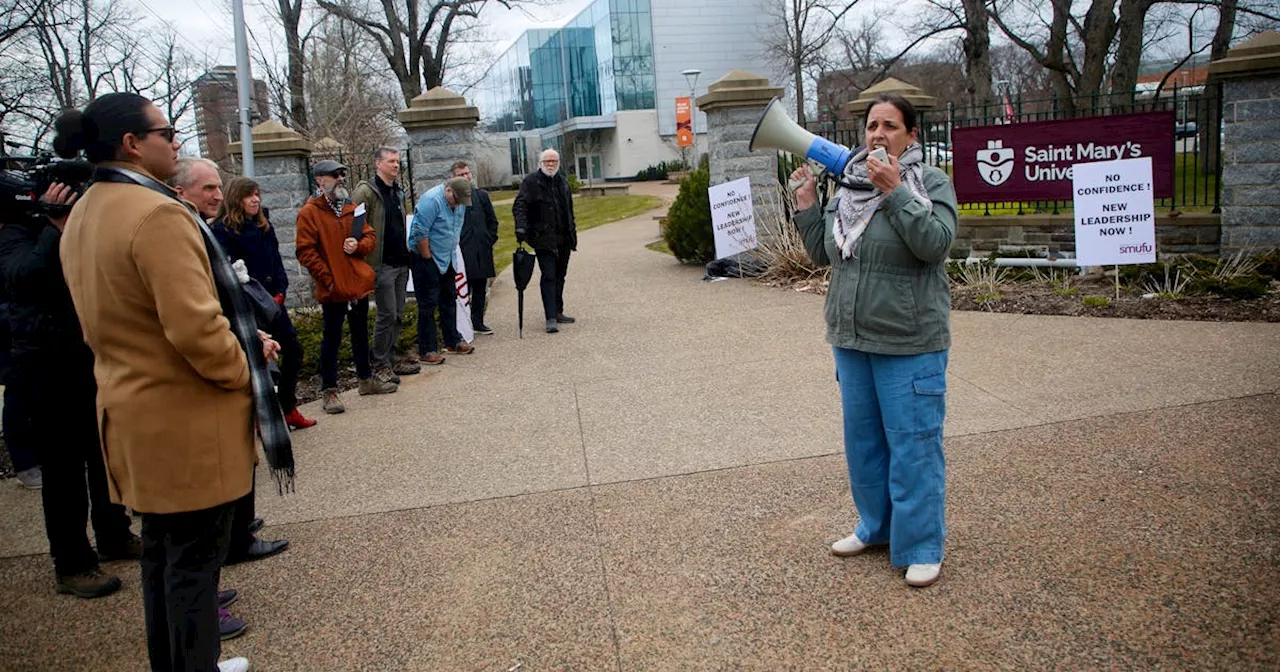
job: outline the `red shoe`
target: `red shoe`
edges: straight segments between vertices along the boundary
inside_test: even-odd
[[[317,420],[306,418],[296,407],[285,416],[286,423],[293,429],[302,429],[311,427],[317,424]]]

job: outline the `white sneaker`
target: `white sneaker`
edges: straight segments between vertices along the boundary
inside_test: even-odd
[[[251,672],[252,666],[248,659],[243,657],[238,657],[222,661],[217,664],[219,672]]]
[[[860,540],[855,533],[832,544],[831,549],[832,554],[841,557],[846,557],[858,555],[867,549],[869,545]]]
[[[937,581],[940,577],[941,563],[932,563],[928,564],[914,564],[910,565],[906,573],[906,583],[911,586],[916,587],[926,587],[931,585]]]

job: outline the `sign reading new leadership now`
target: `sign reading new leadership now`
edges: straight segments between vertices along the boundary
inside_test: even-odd
[[[751,188],[749,178],[743,178],[708,188],[717,260],[753,249],[757,247],[757,241]]]
[[[1152,182],[1152,160],[1148,157],[1134,159],[1076,164],[1073,171],[1074,209],[1077,264],[1088,266],[1152,263],[1156,261],[1156,244]]]
[[[1152,187],[1156,199],[1173,196],[1174,146],[1174,112],[1165,111],[1061,120],[959,128],[952,129],[953,155],[953,181],[959,203],[1040,200],[1068,200],[1072,198],[1072,166],[1081,163],[1149,157],[1152,161]]]

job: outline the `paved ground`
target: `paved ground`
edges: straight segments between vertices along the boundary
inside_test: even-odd
[[[1276,669],[1280,664],[1280,393],[1280,325],[1153,322],[955,313],[947,429],[950,539],[942,583],[925,591],[907,589],[882,551],[844,560],[829,556],[826,545],[853,527],[830,352],[822,338],[821,298],[734,281],[699,283],[701,272],[643,248],[657,232],[651,215],[585,232],[570,269],[566,306],[580,321],[551,336],[538,329],[536,288],[527,301],[533,317],[522,341],[515,336],[515,299],[508,275],[498,280],[489,321],[499,334],[479,339],[476,353],[414,378],[387,397],[346,396],[348,411],[296,435],[299,493],[287,498],[259,491],[266,538],[289,537],[293,549],[274,559],[227,569],[223,583],[243,591],[235,610],[253,625],[223,652],[248,656],[263,670],[602,670],[956,668]],[[55,595],[41,531],[38,497],[7,482],[0,490],[0,667],[17,670],[142,670],[146,668],[137,567],[114,563],[127,585],[120,595],[89,603]]]

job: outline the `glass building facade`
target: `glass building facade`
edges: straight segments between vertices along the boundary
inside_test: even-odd
[[[476,88],[475,98],[486,129],[492,132],[512,132],[518,130],[515,121],[522,121],[525,132],[546,129],[576,117],[605,117],[618,111],[651,109],[655,107],[654,56],[650,0],[596,0],[561,28],[528,30],[496,61]],[[556,147],[561,140],[557,133],[543,136],[543,147]]]

